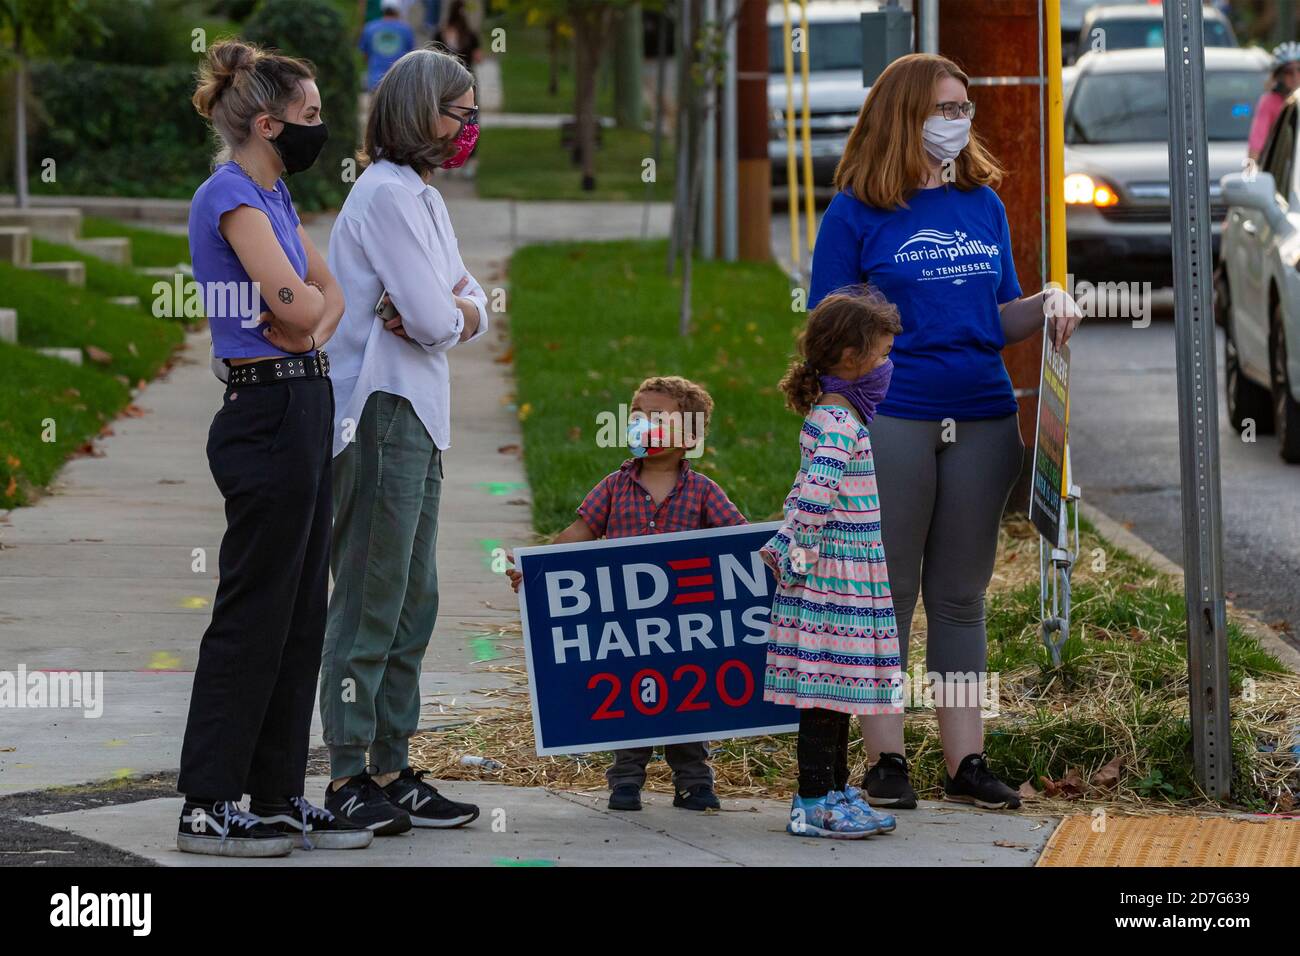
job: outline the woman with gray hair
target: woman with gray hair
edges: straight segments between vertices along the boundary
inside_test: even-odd
[[[438,595],[435,551],[444,451],[450,444],[449,349],[484,334],[488,324],[485,293],[463,264],[445,203],[430,183],[436,169],[462,166],[478,136],[472,75],[453,56],[426,48],[406,54],[390,68],[373,95],[361,161],[370,163],[353,187],[333,226],[328,265],[343,287],[346,310],[330,349],[335,389],[333,575],[319,693],[325,740],[329,747],[332,778],[325,805],[335,813],[382,836],[403,832],[414,826],[446,828],[465,824],[478,817],[478,807],[446,800],[409,765],[408,745],[419,719],[421,663],[437,617]]]

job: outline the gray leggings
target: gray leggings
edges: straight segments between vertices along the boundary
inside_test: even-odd
[[[880,415],[869,426],[880,496],[883,541],[898,625],[902,667],[907,669],[907,644],[918,591],[923,593],[927,619],[927,671],[935,673],[984,672],[987,662],[984,597],[994,566],[1000,520],[1009,495],[1020,473],[1024,450],[1016,417],[951,423],[946,436],[943,422],[910,420]]]

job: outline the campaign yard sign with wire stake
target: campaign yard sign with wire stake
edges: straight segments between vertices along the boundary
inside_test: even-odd
[[[659,744],[773,734],[798,730],[797,709],[763,702],[763,680],[774,579],[757,551],[779,527],[779,521],[760,524],[517,549],[514,556],[522,578],[519,594],[537,754],[542,755],[602,751]]]
[[[1068,431],[1068,410],[1070,355],[1068,344],[1057,350],[1052,345],[1049,330],[1045,328],[1042,359],[1029,514],[1030,520],[1052,547],[1057,546],[1059,540],[1061,503],[1066,491],[1065,454]]]

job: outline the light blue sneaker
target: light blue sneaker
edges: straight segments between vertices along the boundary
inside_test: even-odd
[[[891,814],[883,813],[871,807],[867,800],[864,792],[860,789],[850,785],[845,788],[844,794],[853,811],[860,816],[874,820],[880,833],[886,833],[893,832],[896,828],[896,818]]]
[[[842,792],[832,791],[822,798],[802,798],[796,793],[792,800],[790,820],[786,831],[797,836],[843,839],[860,839],[879,832],[879,826],[874,820],[863,817],[855,811]]]

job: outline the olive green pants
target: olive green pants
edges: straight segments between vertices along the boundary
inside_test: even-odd
[[[334,580],[321,665],[319,695],[325,742],[329,745],[332,778],[357,775],[368,767],[380,775],[408,767],[408,743],[419,721],[421,663],[432,633],[438,609],[438,585],[435,556],[438,514],[443,472],[440,452],[406,399],[380,391],[369,395],[353,440],[333,461],[334,516],[330,565]]]

